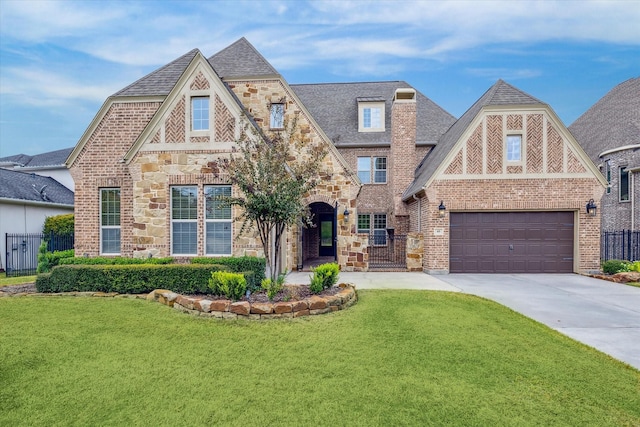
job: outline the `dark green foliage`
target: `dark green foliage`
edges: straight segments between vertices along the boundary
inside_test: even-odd
[[[151,264],[155,265],[160,264],[170,264],[173,262],[173,258],[169,257],[163,258],[138,258],[116,257],[76,257],[74,258],[68,258],[61,260],[60,265],[126,265]]]
[[[244,295],[247,287],[247,282],[243,274],[221,271],[212,272],[208,284],[209,292],[218,295],[223,295],[229,299],[237,301]]]
[[[264,258],[244,256],[242,257],[221,257],[217,258],[207,257],[199,257],[190,259],[192,264],[218,264],[227,266],[231,272],[244,274],[247,281],[247,287],[252,293],[260,289],[261,283],[265,276],[266,260]]]
[[[43,228],[43,233],[46,235],[52,234],[63,235],[74,233],[74,214],[62,214],[64,215],[59,215],[48,217],[45,220]]]
[[[602,263],[602,269],[605,274],[613,274],[621,272],[625,272],[630,271],[630,265],[632,264],[627,261],[621,260],[609,260]]]
[[[73,259],[74,255],[74,251],[73,249],[62,251],[47,252],[47,242],[43,242],[40,246],[38,252],[38,258],[37,273],[45,273],[51,271],[52,268],[58,265],[68,259]]]
[[[339,271],[339,266],[335,263],[324,263],[313,269],[313,274],[310,283],[310,290],[314,293],[318,293],[325,289],[332,287],[337,283]]]
[[[39,275],[36,280],[36,287],[39,292],[57,292],[90,291],[126,293],[147,293],[155,289],[164,289],[183,294],[192,294],[209,293],[208,282],[212,272],[228,270],[226,266],[213,264],[207,265],[184,265],[180,264],[152,265],[64,265],[56,267],[48,274]]]

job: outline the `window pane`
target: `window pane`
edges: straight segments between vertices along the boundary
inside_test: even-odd
[[[358,177],[362,182],[364,184],[369,184],[371,181],[371,157],[358,157],[357,162]]]
[[[386,238],[387,238],[386,228],[387,224],[386,218],[386,214],[374,214],[374,220],[373,218],[374,226],[374,232],[373,230],[374,238],[374,245],[386,245],[387,242]]]
[[[374,158],[374,183],[386,183],[387,177],[386,168],[387,170],[387,159],[384,157],[380,157],[378,158]]]
[[[206,211],[206,219],[231,219],[231,206],[226,206],[222,207],[222,202],[218,199],[221,197],[231,197],[231,186],[207,186],[205,189]]]
[[[172,203],[172,220],[181,219],[197,219],[197,187],[172,187],[171,191]]]
[[[194,97],[191,99],[192,103],[192,130],[209,130],[209,97]]]
[[[116,254],[120,253],[120,228],[103,228],[102,231],[102,244],[101,253],[106,254]]]
[[[101,226],[120,226],[120,189],[101,189]]]
[[[270,119],[270,128],[283,128],[284,124],[284,104],[278,103],[274,103],[276,104],[271,104]]]
[[[626,167],[620,167],[620,181],[619,185],[620,191],[620,201],[629,201],[629,173]]]
[[[387,228],[386,221],[386,214],[375,214],[374,217],[374,229],[385,229]]]
[[[521,135],[507,135],[507,161],[521,161]]]
[[[363,127],[366,128],[371,128],[371,108],[364,108],[363,111]]]
[[[381,108],[370,108],[370,126],[367,127],[376,128],[380,128],[382,127],[381,122]]]
[[[231,245],[231,222],[207,222],[206,227],[206,253],[209,255],[230,255],[232,250]]]
[[[358,217],[358,233],[369,233],[370,227],[370,215],[368,214],[359,214]]]
[[[197,254],[197,222],[173,222],[172,249],[172,254]]]
[[[609,194],[610,194],[611,190],[611,170],[610,163],[608,160],[605,162],[606,172],[606,176],[607,184],[606,193]]]

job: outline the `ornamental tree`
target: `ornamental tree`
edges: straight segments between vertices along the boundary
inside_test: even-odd
[[[280,274],[281,247],[282,237],[288,228],[301,222],[308,225],[311,219],[308,207],[304,201],[304,197],[315,188],[323,175],[322,162],[327,154],[327,148],[310,142],[298,125],[298,118],[296,114],[292,120],[285,120],[282,130],[264,133],[244,120],[243,130],[237,144],[237,150],[231,157],[220,162],[222,169],[227,173],[230,183],[236,186],[240,194],[236,197],[225,197],[226,203],[240,207],[242,211],[235,220],[242,220],[241,235],[256,228],[269,266],[271,280],[275,281]]]

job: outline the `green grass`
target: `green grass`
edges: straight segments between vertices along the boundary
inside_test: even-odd
[[[35,282],[37,276],[34,275],[32,276],[6,277],[6,273],[0,273],[0,287],[12,285],[17,285],[22,284],[31,283]]]
[[[367,425],[576,425],[603,426],[640,424],[640,372],[492,302],[468,295],[417,291],[360,291],[360,301],[350,309],[328,315],[284,321],[252,322],[196,318],[145,300],[56,297],[0,298],[0,426],[88,425]]]

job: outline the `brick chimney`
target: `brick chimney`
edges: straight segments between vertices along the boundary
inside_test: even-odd
[[[396,228],[404,228],[402,222],[408,220],[408,213],[405,205],[402,201],[402,194],[413,181],[416,157],[416,91],[412,88],[400,88],[395,91],[392,107],[391,118],[391,142],[390,155],[391,189],[394,200],[394,211],[397,223]]]

